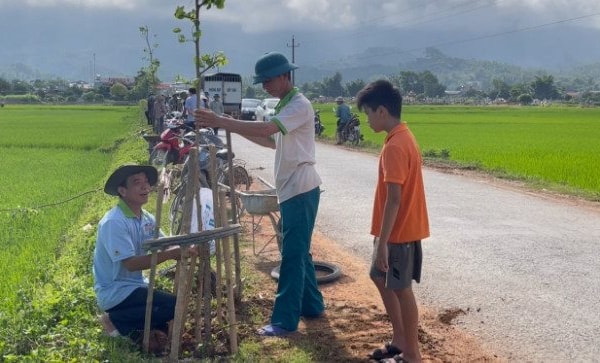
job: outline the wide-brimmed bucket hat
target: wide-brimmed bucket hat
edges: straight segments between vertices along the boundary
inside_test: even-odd
[[[156,185],[158,178],[158,172],[156,168],[152,166],[148,165],[127,164],[121,166],[114,171],[111,175],[106,182],[104,189],[105,193],[111,195],[118,196],[118,188],[129,176],[140,173],[145,173],[151,186]]]
[[[298,68],[295,64],[289,62],[287,58],[282,54],[278,52],[270,52],[265,54],[260,58],[258,60],[255,65],[255,69],[254,84],[262,83],[270,79]]]

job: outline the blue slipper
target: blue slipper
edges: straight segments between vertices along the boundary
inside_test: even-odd
[[[259,335],[264,336],[280,337],[288,335],[293,333],[293,331],[290,331],[275,325],[270,325],[270,324],[264,326],[257,331]]]

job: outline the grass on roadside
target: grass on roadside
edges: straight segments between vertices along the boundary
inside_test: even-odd
[[[93,290],[93,281],[91,273],[92,255],[95,242],[97,224],[105,212],[114,205],[115,199],[102,193],[93,193],[86,200],[85,207],[78,218],[74,219],[65,233],[57,250],[55,262],[44,273],[44,277],[18,292],[18,299],[22,302],[13,314],[0,314],[0,336],[4,337],[0,343],[0,356],[4,362],[36,361],[78,361],[83,357],[90,361],[133,362],[157,362],[162,360],[144,354],[126,339],[106,337],[96,317],[98,311]],[[240,337],[239,352],[228,360],[235,362],[306,362],[315,361],[309,343],[302,347],[294,346],[284,339],[262,340],[255,335],[256,328],[268,320],[270,307],[261,302],[244,299],[238,307],[238,329]],[[125,162],[133,161],[143,163],[147,160],[146,144],[140,137],[132,133],[119,145],[107,170],[98,180],[105,180],[113,169]],[[253,288],[264,287],[264,283],[249,268],[247,259],[243,259],[242,269],[247,296],[257,295]],[[156,207],[153,199],[146,206],[152,213]]]

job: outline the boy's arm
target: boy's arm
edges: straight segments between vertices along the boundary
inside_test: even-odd
[[[393,228],[398,212],[400,208],[401,200],[402,187],[400,184],[390,183],[386,183],[387,191],[387,197],[384,206],[382,224],[379,239],[379,241],[376,262],[376,266],[382,271],[386,272],[388,269],[388,255],[387,244]]]

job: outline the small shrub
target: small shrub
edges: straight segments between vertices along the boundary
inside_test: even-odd
[[[527,94],[520,94],[522,95],[518,96],[517,101],[522,105],[529,105],[533,102],[533,98],[531,95]]]
[[[36,95],[32,94],[26,94],[24,95],[7,95],[3,97],[3,102],[8,104],[37,104],[41,103],[41,102],[40,98]]]
[[[450,158],[450,150],[448,149],[443,149],[439,151],[435,149],[428,149],[423,151],[422,152],[422,156],[426,158],[430,158],[439,159],[449,160]]]

